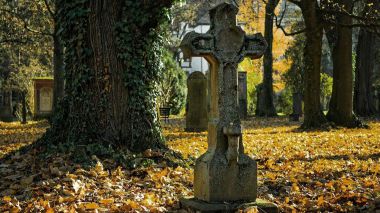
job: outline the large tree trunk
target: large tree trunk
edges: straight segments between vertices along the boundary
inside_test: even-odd
[[[277,115],[276,110],[274,105],[274,101],[273,94],[274,96],[273,85],[273,52],[272,54],[273,48],[273,31],[274,15],[274,11],[279,2],[278,0],[269,0],[266,5],[265,26],[264,38],[265,38],[268,44],[268,47],[265,52],[264,57],[264,74],[263,79],[262,90],[260,90],[260,101],[257,105],[256,114],[258,116],[262,116],[271,117]]]
[[[352,17],[345,15],[337,15],[337,21],[339,24],[335,27],[336,39],[333,49],[333,64],[334,68],[333,73],[333,90],[328,113],[327,118],[337,125],[349,127],[354,127],[360,124],[353,113],[353,79],[352,56],[352,29],[346,26],[352,25]],[[352,0],[341,0],[340,3],[345,8],[351,8],[352,4]]]
[[[157,148],[162,146],[162,138],[157,118],[155,86],[160,73],[160,38],[158,30],[161,22],[166,18],[164,10],[172,4],[170,0],[143,1],[121,0],[110,1],[106,0],[74,0],[68,1],[60,0],[61,8],[59,16],[63,29],[62,37],[66,50],[65,54],[66,60],[65,78],[66,82],[65,95],[54,116],[51,130],[46,135],[43,141],[49,141],[55,143],[71,143],[85,147],[91,144],[101,144],[126,148],[130,150],[138,152],[151,148]]]
[[[320,16],[317,10],[318,4],[316,0],[305,0],[300,3],[306,28],[306,44],[304,52],[305,65],[304,88],[304,122],[302,127],[307,129],[310,128],[319,128],[324,127],[327,121],[321,109],[320,98],[320,77],[321,65],[322,47],[323,29]]]
[[[359,38],[357,48],[355,75],[354,105],[354,111],[357,115],[362,116],[372,116],[376,114],[376,109],[374,101],[373,81],[373,72],[375,60],[375,48],[374,48],[376,36],[375,34],[366,30],[362,28],[359,34]]]
[[[61,40],[57,32],[58,28],[57,24],[55,24],[55,32],[53,36],[54,48],[53,52],[54,74],[54,80],[53,101],[53,112],[57,108],[59,100],[64,96],[64,48]]]
[[[378,61],[376,61],[376,41],[377,37],[375,33],[371,32],[364,28],[361,28],[359,34],[358,43],[356,53],[355,83],[354,96],[354,111],[357,115],[362,116],[372,116],[376,114],[376,110],[374,94],[375,93],[373,83],[375,76],[374,70]],[[363,16],[367,14],[369,10],[380,9],[380,4],[378,0],[367,0],[362,12]]]

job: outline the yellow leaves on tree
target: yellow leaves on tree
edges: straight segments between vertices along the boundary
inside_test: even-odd
[[[259,0],[254,0],[250,1],[241,1],[239,9],[238,21],[242,24],[244,29],[248,34],[252,34],[260,32],[263,33],[264,31],[265,19],[265,1]],[[273,44],[273,67],[274,89],[277,91],[282,90],[285,86],[281,78],[281,74],[285,72],[290,68],[291,62],[287,60],[283,57],[287,48],[292,40],[292,37],[288,36],[285,36],[283,32],[274,25],[273,36],[274,37]],[[244,71],[251,72],[261,72],[263,60],[254,60],[246,59],[240,65]],[[276,10],[277,16],[280,12],[279,5]],[[261,84],[261,77],[255,81],[259,81]],[[252,82],[256,85],[258,83]]]

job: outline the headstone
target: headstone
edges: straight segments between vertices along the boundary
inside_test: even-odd
[[[186,131],[192,132],[196,132],[203,131],[207,130],[208,122],[208,107],[207,84],[207,79],[202,72],[194,72],[189,75],[187,82],[188,92],[188,103],[186,117]]]
[[[181,199],[181,206],[193,211],[222,212],[233,212],[239,209],[239,206],[246,206],[259,205],[256,201],[257,193],[257,166],[256,161],[247,156],[244,152],[242,137],[242,130],[239,113],[238,86],[238,64],[247,56],[257,60],[263,55],[267,45],[261,34],[247,36],[241,28],[236,26],[237,7],[228,3],[223,3],[210,10],[211,28],[205,35],[192,32],[186,35],[181,45],[185,57],[200,56],[205,57],[210,64],[211,106],[208,128],[208,151],[197,159],[195,166],[194,187],[195,198]],[[267,212],[278,212],[276,205],[257,206]]]
[[[40,106],[39,111],[42,112],[51,112],[52,110],[52,103],[53,93],[52,88],[45,87],[40,89]]]
[[[53,97],[53,90],[54,80],[51,78],[35,78],[34,80],[33,78],[34,84],[34,117],[42,117],[50,115],[52,111]]]
[[[238,93],[239,97],[239,106],[240,118],[242,119],[246,119],[248,114],[248,108],[247,89],[247,72],[241,71],[239,71],[238,76],[238,83],[239,89]]]

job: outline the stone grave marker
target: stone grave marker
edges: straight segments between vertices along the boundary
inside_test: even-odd
[[[257,199],[257,163],[243,152],[242,130],[239,112],[238,83],[238,65],[246,56],[256,60],[263,55],[267,45],[261,34],[248,36],[240,27],[236,26],[236,16],[239,10],[235,5],[228,3],[222,3],[210,10],[211,28],[206,34],[200,34],[193,32],[188,33],[182,42],[181,47],[185,57],[200,56],[205,57],[210,65],[210,82],[211,107],[209,115],[208,134],[208,151],[197,159],[195,167],[194,186],[195,198],[185,198],[180,200],[182,207],[195,212],[234,212],[239,209],[245,211],[250,208],[256,208],[266,212],[278,212],[276,205]]]
[[[248,114],[248,108],[247,89],[247,72],[243,71],[239,71],[238,74],[238,80],[239,90],[238,94],[239,98],[239,106],[240,118],[242,119],[246,119]]]
[[[198,132],[207,130],[208,122],[208,111],[207,107],[208,103],[207,98],[207,79],[202,72],[194,72],[189,75],[187,82],[188,92],[188,98],[186,118],[186,131],[193,132]]]
[[[47,116],[52,112],[53,98],[53,92],[54,80],[51,78],[35,78],[34,80],[33,78],[34,84],[34,116],[36,117],[40,117]]]

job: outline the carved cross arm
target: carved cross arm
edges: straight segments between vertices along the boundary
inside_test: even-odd
[[[252,59],[256,59],[261,58],[264,54],[268,46],[268,45],[261,33],[257,33],[257,34],[246,36],[244,47],[245,52],[245,56],[250,58]]]
[[[183,51],[184,57],[185,58],[187,59],[196,56],[205,56],[210,55],[213,53],[214,49],[214,37],[210,34],[200,34],[195,32],[191,32],[187,34],[186,34],[180,46],[181,50]]]

